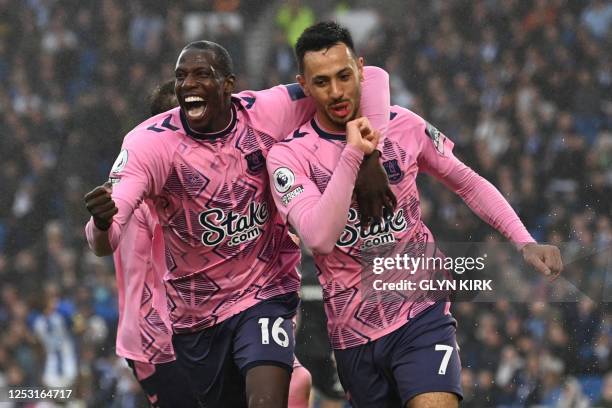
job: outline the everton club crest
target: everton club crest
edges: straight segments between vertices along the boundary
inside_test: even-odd
[[[403,178],[403,174],[398,163],[396,159],[393,159],[382,163],[387,174],[390,184],[396,184],[400,182]]]
[[[253,152],[246,155],[245,158],[247,162],[248,172],[253,175],[260,173],[265,167],[265,160],[261,150],[257,150]]]

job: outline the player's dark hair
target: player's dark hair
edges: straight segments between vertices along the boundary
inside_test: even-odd
[[[188,44],[182,49],[185,50],[194,48],[201,50],[211,52],[214,58],[214,63],[215,69],[218,69],[222,75],[227,76],[234,73],[233,61],[230,55],[226,49],[220,45],[212,41],[200,40]]]
[[[295,46],[295,54],[299,71],[302,74],[304,70],[304,66],[303,62],[306,52],[313,51],[317,51],[327,49],[339,43],[345,44],[351,51],[355,55],[354,43],[351,35],[348,29],[332,21],[328,21],[318,23],[307,28],[299,37]]]
[[[151,117],[158,114],[166,111],[178,106],[178,101],[175,94],[174,85],[174,79],[166,82],[160,86],[156,87],[152,92],[149,97]]]

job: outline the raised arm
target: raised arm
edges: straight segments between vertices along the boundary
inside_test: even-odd
[[[120,244],[125,226],[129,223],[133,213],[134,208],[127,202],[121,199],[113,199],[111,193],[103,195],[101,202],[98,195],[98,206],[103,206],[111,208],[114,214],[108,217],[108,226],[102,227],[98,217],[92,214],[97,213],[97,206],[88,201],[88,196],[85,199],[86,205],[92,216],[86,225],[85,230],[87,240],[90,247],[97,256],[107,256],[112,254]],[[88,194],[90,194],[99,189],[108,189],[107,184],[98,187]]]
[[[390,85],[388,73],[383,69],[373,66],[365,66],[363,69],[364,80],[362,85],[361,106],[361,114],[368,119],[372,129],[379,131],[380,135],[377,147],[378,152],[382,150],[390,118]]]
[[[384,141],[390,117],[390,102],[389,77],[387,72],[378,67],[364,67],[364,80],[362,88],[361,107],[362,115],[368,118],[372,127],[380,132],[380,136],[376,151],[364,157],[355,184],[355,196],[360,208],[361,225],[365,227],[372,221],[379,221],[383,214],[383,206],[394,211],[396,204],[396,198],[389,186],[387,176],[379,160],[384,145]]]
[[[84,196],[85,205],[91,216],[85,228],[86,236],[89,246],[97,256],[105,256],[113,253],[113,246],[110,241],[108,232],[113,222],[113,217],[117,214],[118,210],[114,202],[111,197],[112,189],[111,182],[107,182],[102,185],[95,188]]]

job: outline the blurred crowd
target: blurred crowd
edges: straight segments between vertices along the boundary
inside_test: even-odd
[[[319,19],[334,18],[354,29],[358,51],[369,64],[384,67],[391,75],[392,101],[420,114],[454,141],[456,155],[498,187],[515,208],[535,239],[609,253],[612,240],[612,29],[612,3],[601,0],[473,0],[390,0],[378,5],[373,1],[308,1],[266,2],[243,0],[123,1],[113,0],[0,0],[0,377],[0,387],[31,386],[68,387],[88,406],[131,407],[143,402],[126,364],[114,356],[117,307],[112,262],[93,256],[86,247],[83,230],[87,215],[81,197],[105,180],[125,133],[148,115],[147,95],[153,87],[172,78],[176,55],[189,40],[210,38],[224,45],[234,57],[238,78],[251,77],[245,44],[251,29],[272,6],[273,27],[265,33],[269,45],[263,71],[254,73],[264,86],[293,81],[296,69],[290,49],[301,30]],[[612,317],[602,295],[593,292],[605,286],[606,265],[594,265],[586,273],[591,281],[580,301],[563,303],[457,303],[452,310],[458,320],[466,407],[507,406],[612,407]],[[438,239],[447,242],[501,240],[440,184],[425,177],[420,181],[423,218]],[[239,88],[255,86],[242,79]]]

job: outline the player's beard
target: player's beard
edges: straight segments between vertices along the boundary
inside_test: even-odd
[[[335,116],[330,113],[327,115],[331,122],[335,124],[338,128],[339,130],[341,129],[345,129],[347,123],[355,119],[359,116],[359,111],[358,106],[356,110],[355,107],[350,114],[343,118],[340,118]]]
[[[328,108],[328,112],[327,115],[331,122],[338,126],[339,128],[344,129],[347,123],[355,119],[360,116],[360,106],[361,90],[359,89],[356,93],[355,97],[348,100],[352,109],[351,113],[345,117],[341,118],[333,115],[331,108]],[[334,104],[339,102],[335,102],[329,105],[330,107]]]

